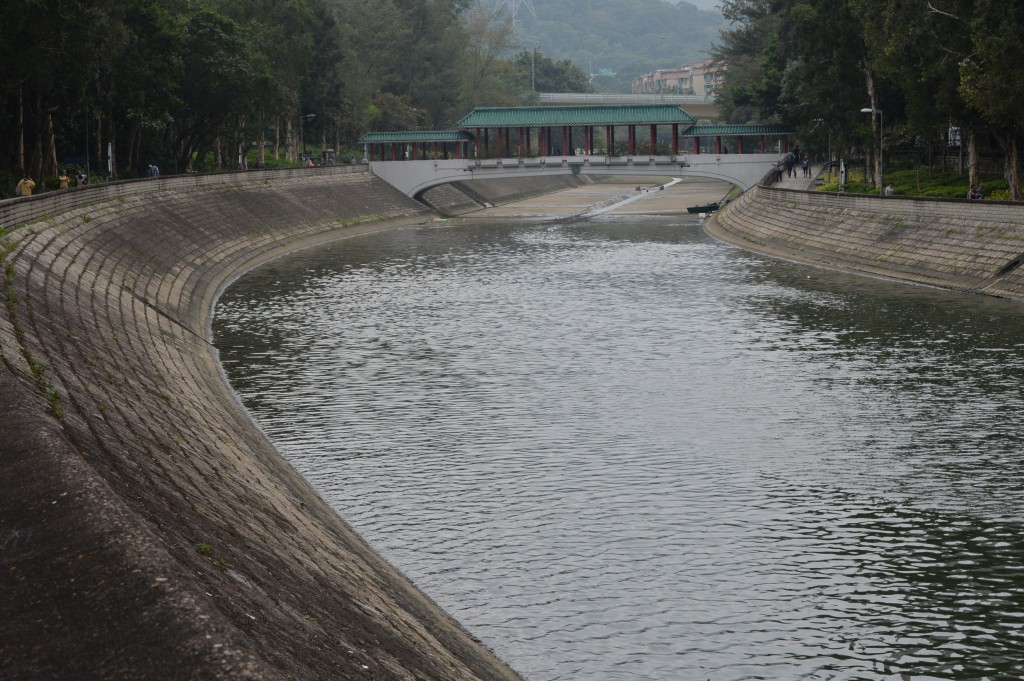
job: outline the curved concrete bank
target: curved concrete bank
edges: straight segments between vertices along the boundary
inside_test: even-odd
[[[207,332],[211,307],[220,290],[238,273],[287,251],[356,233],[431,220],[433,214],[359,168],[322,169],[172,178],[55,193],[0,204],[4,297],[0,319],[0,466],[0,677],[12,679],[514,679],[519,678],[371,550],[311,489],[254,427],[223,381]]]
[[[712,236],[747,249],[815,265],[963,291],[1024,300],[1024,208],[1024,204],[833,194],[756,186],[726,206],[705,223],[705,228]]]

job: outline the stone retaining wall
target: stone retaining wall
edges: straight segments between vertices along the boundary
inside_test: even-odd
[[[3,304],[0,319],[0,420],[3,436],[0,449],[0,674],[5,679],[516,679],[515,675],[367,546],[311,489],[255,428],[224,382],[207,336],[212,301],[234,276],[281,253],[343,236],[432,220],[433,214],[358,167],[166,178],[51,193],[0,203]]]
[[[445,215],[461,215],[485,208],[488,204],[499,205],[592,183],[592,179],[586,176],[560,175],[552,176],[476,180],[451,183],[434,187],[423,192],[422,197],[423,201]]]
[[[757,186],[727,205],[708,221],[705,228],[712,235],[745,248],[811,264],[964,291],[1024,300],[1024,239],[1024,204],[835,194]]]

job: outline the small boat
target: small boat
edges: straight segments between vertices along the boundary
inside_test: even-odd
[[[690,207],[687,209],[688,213],[708,213],[716,211],[720,208],[719,203],[708,204],[695,206]]]

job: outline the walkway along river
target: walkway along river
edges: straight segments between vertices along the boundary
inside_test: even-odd
[[[0,499],[0,655],[5,678],[288,678],[513,678],[513,674],[365,547],[259,435],[226,389],[205,336],[210,308],[223,285],[239,273],[294,248],[432,219],[430,214],[355,167],[180,177],[93,187],[0,202],[0,249],[6,303],[0,310],[3,486]],[[954,296],[934,306],[940,316],[967,299],[982,336],[973,337],[979,356],[1001,361],[999,374],[981,361],[969,373],[920,370],[920,375],[953,381],[961,401],[939,435],[959,433],[967,411],[989,417],[988,429],[966,429],[982,454],[970,485],[956,483],[956,466],[889,466],[874,453],[883,491],[934,473],[935,489],[980,490],[959,507],[950,502],[918,525],[902,526],[899,503],[877,523],[854,513],[847,526],[877,529],[860,537],[866,551],[890,528],[901,542],[921,531],[945,538],[940,558],[953,557],[964,567],[907,572],[906,581],[922,587],[901,607],[925,634],[933,630],[908,604],[934,602],[940,616],[956,605],[942,636],[855,636],[850,649],[891,659],[881,644],[913,646],[944,661],[962,642],[962,661],[923,664],[941,678],[991,665],[993,679],[1016,675],[1015,591],[1013,506],[997,483],[1015,481],[1014,459],[999,448],[1015,446],[1012,435],[991,422],[1013,423],[1007,410],[1017,371],[1005,336],[991,336],[1017,308],[999,301]],[[992,248],[999,273],[1016,234],[1006,224],[1020,209],[985,204],[996,230],[980,229],[944,210],[931,216],[929,226],[982,254]],[[435,204],[470,206],[481,197],[493,205],[543,187],[480,185],[469,196],[439,195]],[[556,261],[563,242],[594,236],[563,224],[530,237]],[[702,242],[712,259],[737,258],[754,275],[789,267]],[[797,276],[779,301],[741,294],[752,310],[788,310],[808,280]],[[654,225],[636,246],[657,251],[686,235]],[[861,204],[856,219],[861,227],[896,226],[897,218]],[[871,576],[871,567],[902,555],[880,551],[849,567],[849,574]],[[931,259],[950,278],[975,269],[969,249],[954,263]],[[641,235],[631,233],[582,250],[616,259],[615,247]],[[805,200],[795,193],[788,207],[773,199],[772,215],[800,217]],[[924,348],[928,334],[903,342],[882,334],[879,348]],[[719,418],[742,424],[740,444],[754,437],[745,417],[720,406]],[[728,593],[692,584],[694,597],[728,603]],[[802,496],[779,496],[780,513],[797,514]],[[755,600],[743,606],[773,623],[781,616]],[[711,528],[725,536],[742,526],[745,513]],[[884,303],[865,306],[861,319],[888,318]],[[569,379],[584,365],[569,357],[563,370]],[[720,678],[743,673],[719,659]],[[897,602],[892,593],[877,602],[866,587],[864,604]],[[650,475],[648,462],[633,468],[638,482]],[[841,244],[831,247],[836,261],[853,252]],[[858,478],[837,467],[829,481]],[[698,618],[678,619],[699,630],[709,628]],[[700,527],[671,517],[665,527]],[[565,659],[557,645],[541,660]],[[846,279],[838,292],[869,283]],[[805,536],[779,535],[795,548]],[[939,343],[938,355],[964,345]],[[810,561],[816,553],[801,546],[798,555]],[[763,377],[754,372],[746,380],[756,388]],[[443,532],[424,547],[445,545]],[[903,412],[907,430],[918,411]],[[812,619],[807,631],[829,631]],[[481,623],[458,616],[477,633]],[[593,408],[607,406],[603,390]],[[553,435],[576,441],[576,431]],[[1002,286],[1017,274],[997,275]],[[513,636],[503,645],[523,649]],[[920,394],[943,393],[936,384]],[[914,664],[907,652],[896,663]]]
[[[887,282],[755,256],[708,239],[697,219],[662,212],[669,189],[597,216],[586,210],[603,188],[585,187],[457,220],[353,239],[280,259],[239,280],[220,300],[214,329],[222,362],[246,406],[288,459],[371,544],[528,679],[1016,679],[1024,673],[1024,582],[1019,413],[1024,406],[1024,309],[1018,303]],[[558,214],[589,214],[585,219],[559,220]]]

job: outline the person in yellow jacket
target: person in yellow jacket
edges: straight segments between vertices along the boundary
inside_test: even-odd
[[[70,179],[66,170],[67,169],[62,169],[60,175],[58,179],[59,183],[59,189],[68,189],[70,185]]]
[[[19,196],[30,196],[35,188],[36,186],[35,182],[27,175],[18,183],[16,193]]]

